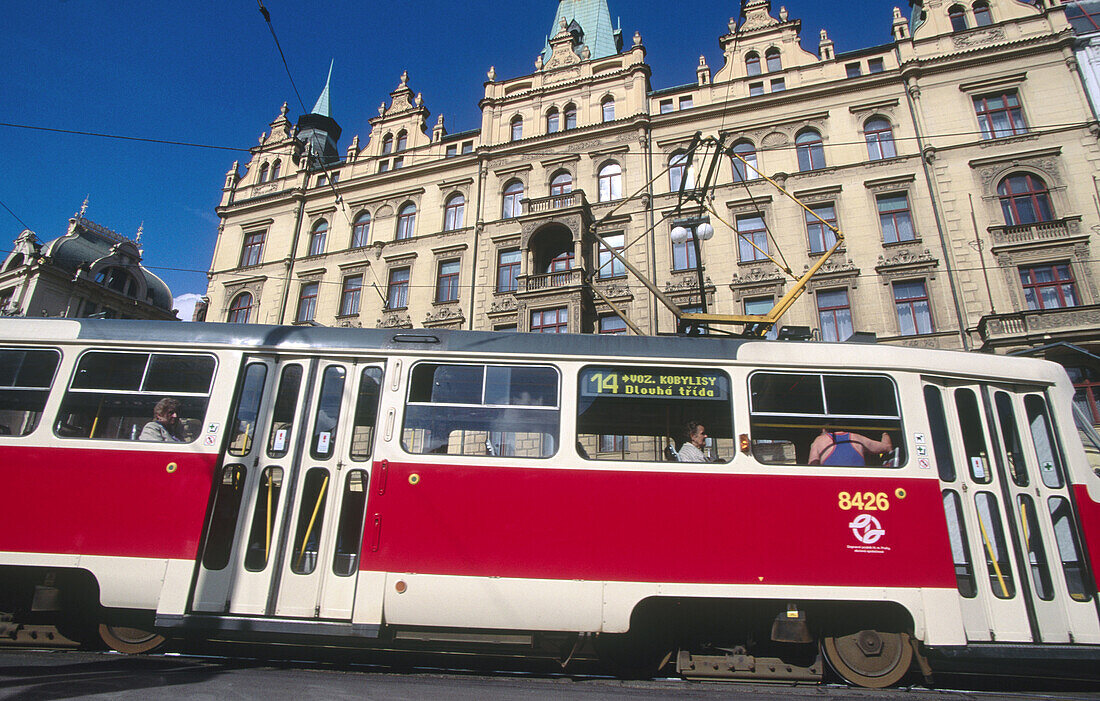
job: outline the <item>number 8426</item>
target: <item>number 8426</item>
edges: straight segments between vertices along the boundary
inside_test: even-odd
[[[841,510],[880,511],[887,511],[890,506],[888,496],[885,492],[857,492],[851,493],[843,491],[838,494],[838,505]]]

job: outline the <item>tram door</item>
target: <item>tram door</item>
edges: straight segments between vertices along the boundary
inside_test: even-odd
[[[1029,641],[1049,643],[1096,641],[1100,626],[1086,583],[1087,575],[1067,485],[1066,472],[1045,395],[1040,388],[928,382],[923,389],[931,427],[930,439],[940,480],[965,628],[970,641]]]
[[[335,619],[350,619],[354,598],[366,505],[369,466],[384,364],[326,359],[277,359],[249,358],[231,428],[239,434],[228,447],[193,602],[193,610],[243,615]],[[206,557],[213,549],[219,557]]]

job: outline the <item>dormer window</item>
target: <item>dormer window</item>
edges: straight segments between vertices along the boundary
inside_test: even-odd
[[[102,286],[129,297],[134,297],[136,289],[136,282],[131,274],[123,268],[117,267],[110,267],[99,272],[96,276],[95,281]]]
[[[259,183],[264,183],[268,181],[269,177],[269,165],[265,162],[261,167],[259,173]]]
[[[270,179],[275,180],[279,178],[281,173],[281,160],[277,160],[272,164]]]
[[[955,4],[948,9],[948,16],[950,20],[953,31],[958,32],[967,30],[969,28],[965,12],[965,8],[961,5]]]
[[[404,151],[407,147],[407,134],[405,131],[401,131],[397,136],[396,147],[396,151]]]
[[[983,0],[979,0],[972,5],[976,27],[988,26],[994,23],[988,2]]]
[[[384,138],[382,144],[382,154],[390,154],[393,150],[393,137],[391,134],[387,134]]]
[[[772,48],[767,51],[766,54],[767,70],[770,72],[782,71],[782,63],[780,51],[778,49]]]
[[[750,52],[746,57],[745,61],[746,65],[746,74],[749,76],[761,75],[761,62],[759,54],[755,52]]]

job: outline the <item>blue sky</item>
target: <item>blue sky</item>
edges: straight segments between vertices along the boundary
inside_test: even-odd
[[[256,0],[166,3],[131,0],[9,0],[5,5],[6,38],[0,51],[0,122],[238,148],[243,152],[128,141],[0,126],[0,200],[45,241],[61,235],[87,195],[89,219],[132,237],[144,221],[145,264],[166,280],[176,297],[203,294],[218,223],[215,213],[225,172],[236,158],[243,161],[286,99],[294,118],[301,110]],[[489,66],[494,65],[499,79],[528,74],[550,28],[556,1],[505,3],[485,0],[293,3],[286,0],[264,0],[306,108],[311,108],[323,85],[330,59],[336,60],[331,90],[333,115],[342,127],[341,152],[355,134],[368,135],[368,121],[405,71],[435,117],[442,112],[451,133],[479,127],[478,103]],[[642,35],[655,89],[693,82],[700,53],[716,71],[722,64],[718,40],[741,7],[736,0],[608,0],[613,19],[620,19],[627,46],[636,30]],[[819,30],[826,27],[839,52],[889,42],[892,7],[906,4],[887,0],[787,1],[790,18],[803,20],[804,48],[816,52]],[[0,250],[6,253],[24,225],[0,208]]]

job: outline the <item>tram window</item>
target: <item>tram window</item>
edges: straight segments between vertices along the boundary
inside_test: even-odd
[[[979,483],[986,484],[991,482],[992,478],[989,460],[978,401],[973,390],[966,388],[955,389],[955,403],[968,464],[972,478]]]
[[[212,356],[200,355],[91,351],[82,355],[61,406],[55,426],[55,433],[60,437],[124,440],[138,440],[146,426],[154,423],[154,407],[163,399],[174,399],[178,404],[179,425],[169,429],[172,437],[182,442],[193,442],[202,430],[216,364]]]
[[[956,472],[947,425],[941,390],[933,386],[927,384],[924,388],[925,402],[929,420],[933,448],[940,480],[950,483],[956,479]]]
[[[556,368],[545,366],[454,365],[422,363],[413,367],[410,377],[409,397],[402,437],[403,448],[410,453],[540,458],[553,456],[557,449],[560,418],[559,395],[559,376]]]
[[[1081,554],[1080,542],[1074,526],[1070,503],[1066,498],[1054,496],[1048,499],[1048,505],[1054,527],[1055,537],[1069,593],[1072,599],[1083,602],[1091,599],[1090,591],[1086,583],[1086,576]]]
[[[354,470],[348,473],[345,483],[340,507],[339,526],[337,531],[333,565],[333,572],[339,576],[352,576],[357,570],[362,538],[362,534],[365,517],[367,473],[362,470]]]
[[[980,492],[975,495],[978,517],[978,524],[992,592],[997,598],[1008,599],[1015,597],[1015,586],[1003,531],[1001,518],[996,498],[989,492]]]
[[[331,457],[334,451],[346,373],[343,367],[332,365],[324,369],[316,414],[314,418],[314,425],[310,453],[314,459],[325,459]]]
[[[685,428],[689,420],[701,424],[708,437],[703,453],[711,462],[729,462],[736,452],[731,405],[731,385],[728,375],[722,371],[698,368],[640,366],[589,366],[582,369],[579,378],[577,425],[577,453],[588,460],[654,462],[677,460],[675,454],[686,438]]]
[[[1017,496],[1025,547],[1027,548],[1029,566],[1035,593],[1041,600],[1048,601],[1054,599],[1054,594],[1045,550],[1033,500],[1026,494],[1021,494]]]
[[[259,410],[263,395],[267,372],[267,365],[260,363],[251,363],[246,367],[232,423],[229,425],[233,433],[228,452],[234,456],[242,456],[248,454],[251,450],[257,425]]]
[[[1006,392],[998,391],[995,396],[995,401],[1009,472],[1015,484],[1020,487],[1027,487],[1029,483],[1026,464],[1022,446],[1017,428],[1016,415],[1010,395]]]
[[[215,485],[214,502],[211,512],[202,561],[204,567],[209,570],[221,570],[227,566],[230,558],[238,513],[241,504],[245,479],[247,472],[243,465],[228,465],[223,467]]]
[[[352,434],[350,454],[351,459],[359,462],[367,460],[371,454],[375,429],[377,421],[378,406],[383,377],[382,370],[376,367],[369,367],[362,370],[352,429]]]
[[[1047,410],[1046,402],[1038,395],[1030,394],[1025,397],[1024,402],[1030,427],[1030,431],[1038,459],[1041,477],[1044,484],[1051,488],[1061,488],[1063,484],[1061,462],[1057,444],[1052,429]]]
[[[40,420],[60,358],[58,351],[47,350],[0,349],[0,436],[25,436],[34,431]]]
[[[273,540],[273,531],[279,507],[279,500],[283,483],[283,470],[279,467],[268,467],[262,472],[247,546],[244,565],[248,571],[260,571],[264,570],[270,557]]]
[[[303,367],[295,364],[284,367],[272,412],[272,420],[267,449],[267,453],[270,458],[277,459],[285,457],[290,450],[294,435],[294,425],[298,400],[303,374]]]
[[[958,590],[963,597],[970,598],[976,596],[976,585],[965,524],[962,515],[962,506],[958,493],[946,489],[943,493],[943,500],[949,535],[951,549]]]
[[[329,484],[329,472],[322,468],[312,468],[306,473],[299,511],[295,538],[292,552],[291,569],[294,574],[311,574],[316,568],[327,499],[327,491]]]
[[[837,447],[825,455],[823,464],[837,466],[897,466],[905,463],[903,431],[896,386],[890,377],[879,375],[842,375],[811,373],[786,373],[756,372],[749,379],[753,455],[761,464],[808,465],[810,461],[810,445],[825,433]],[[879,453],[871,453],[846,437],[850,433],[856,433],[878,442],[885,433],[894,449]]]

